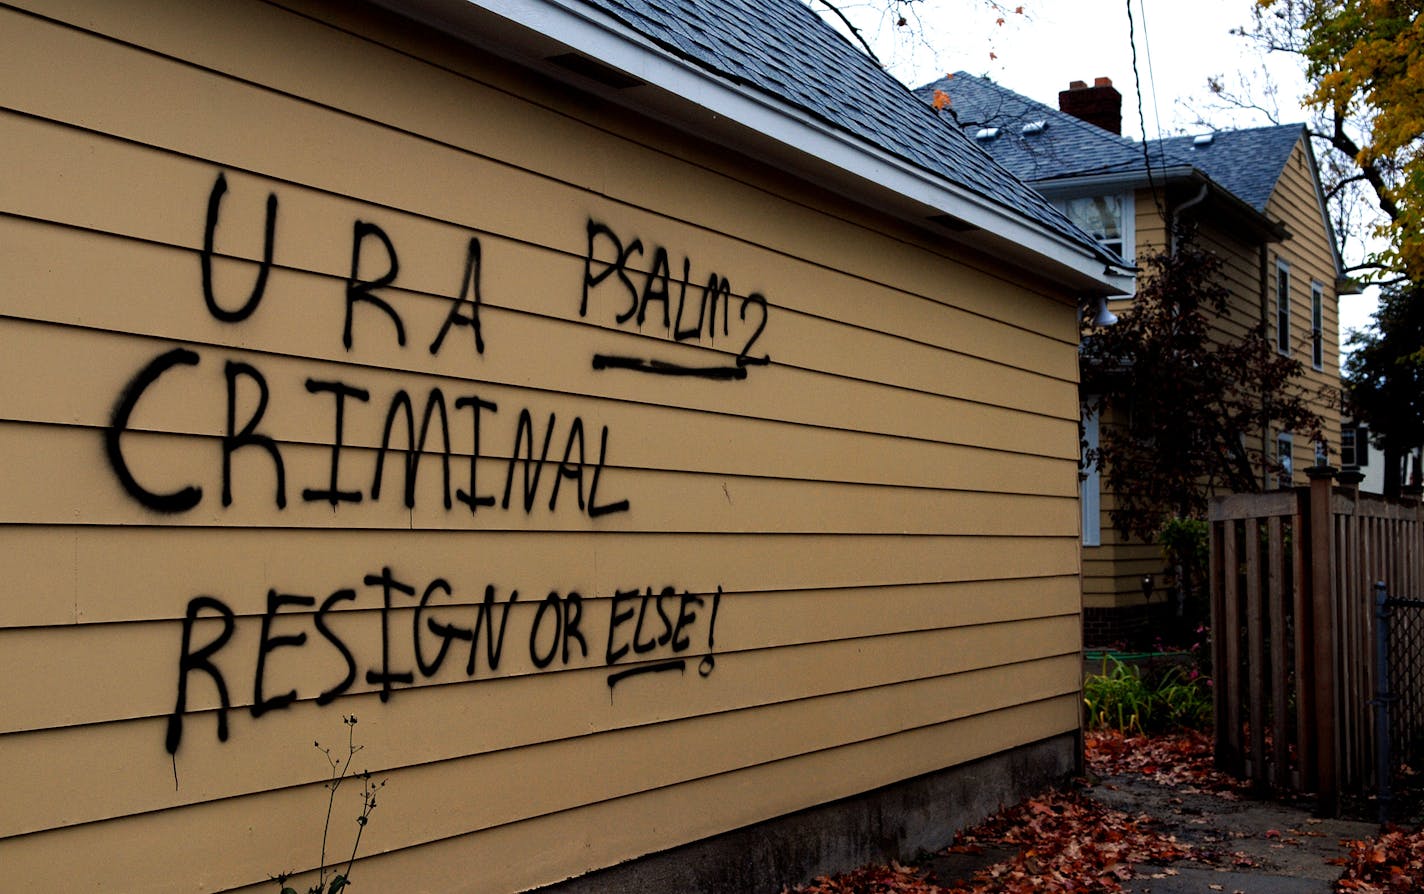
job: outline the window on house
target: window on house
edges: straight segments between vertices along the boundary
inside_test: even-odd
[[[1360,468],[1368,465],[1368,431],[1362,427],[1346,425],[1342,430],[1341,435],[1340,462],[1342,466],[1348,468]]]
[[[1125,260],[1131,263],[1135,255],[1135,230],[1133,220],[1135,210],[1132,193],[1117,194],[1060,199],[1055,202],[1068,218],[1107,247],[1118,253]]]
[[[1281,354],[1289,354],[1290,350],[1290,267],[1285,261],[1277,259],[1276,268],[1276,347]]]
[[[1314,369],[1319,370],[1323,369],[1324,352],[1323,347],[1323,327],[1322,316],[1323,294],[1323,284],[1313,281],[1311,291],[1311,339],[1312,365]]]
[[[1101,520],[1100,507],[1101,480],[1096,461],[1089,460],[1089,455],[1099,447],[1099,414],[1095,411],[1085,411],[1082,420],[1082,444],[1083,454],[1080,465],[1080,503],[1082,515],[1082,543],[1086,546],[1101,546]]]
[[[1276,446],[1277,485],[1281,487],[1290,487],[1293,483],[1293,438],[1291,434],[1284,433],[1277,435]]]

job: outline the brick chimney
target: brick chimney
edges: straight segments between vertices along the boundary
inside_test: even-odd
[[[1059,92],[1059,107],[1061,111],[1116,134],[1121,134],[1121,112],[1122,96],[1112,85],[1110,78],[1097,77],[1092,88],[1082,81],[1071,81],[1068,90]]]

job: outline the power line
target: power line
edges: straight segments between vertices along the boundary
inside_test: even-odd
[[[1142,134],[1141,142],[1146,173],[1150,190],[1159,212],[1165,221],[1167,215],[1157,188],[1153,174],[1143,106],[1142,89],[1135,35],[1135,26],[1132,9],[1132,0],[1126,0],[1126,4],[1131,50],[1131,64],[1134,80],[1140,129]]]
[[[1147,62],[1150,93],[1153,98],[1154,118],[1156,129],[1155,137],[1160,140],[1163,134],[1160,118],[1160,102],[1155,83],[1155,73],[1151,49],[1149,28],[1145,14],[1145,0],[1139,0],[1139,14],[1142,25],[1143,40]]]

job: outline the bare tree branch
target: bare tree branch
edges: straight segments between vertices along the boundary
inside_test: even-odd
[[[1220,102],[1229,108],[1260,113],[1272,126],[1281,124],[1280,106],[1277,87],[1263,66],[1249,81],[1244,73],[1238,75],[1237,88],[1229,88],[1220,74],[1207,79],[1208,90]],[[1199,123],[1209,124],[1202,115],[1198,112]],[[1256,98],[1257,90],[1265,95],[1261,101]]]
[[[1372,278],[1368,281],[1370,285],[1377,285],[1383,287],[1405,283],[1410,281],[1409,276],[1401,274],[1387,279],[1376,279]],[[1355,271],[1368,270],[1389,270],[1388,266],[1377,264],[1362,264],[1346,268],[1343,272],[1347,275]]]
[[[1359,146],[1344,130],[1345,114],[1343,109],[1336,107],[1333,111],[1333,130],[1327,138],[1331,145],[1354,160],[1359,167],[1364,178],[1374,190],[1381,210],[1393,220],[1397,220],[1399,216],[1398,206],[1390,196],[1388,187],[1377,163],[1372,160],[1366,161],[1361,160]]]
[[[818,0],[822,6],[834,14],[845,26],[861,46],[872,61],[878,66],[884,68],[883,64],[875,53],[862,33],[836,4],[828,0]]]
[[[1365,175],[1361,174],[1357,174],[1337,181],[1333,186],[1326,190],[1325,197],[1327,201],[1332,201],[1345,189],[1351,184],[1366,181]]]

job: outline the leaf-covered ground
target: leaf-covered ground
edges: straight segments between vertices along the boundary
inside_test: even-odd
[[[1351,841],[1348,845],[1348,854],[1341,862],[1343,869],[1341,878],[1337,883],[1337,891],[1361,894],[1400,894],[1424,891],[1424,832],[1407,833],[1396,829],[1369,840]]]
[[[970,880],[942,886],[929,878],[927,871],[898,864],[867,866],[839,876],[822,878],[793,890],[799,894],[1016,894],[1032,892],[1121,892],[1122,881],[1132,876],[1134,864],[1167,864],[1188,855],[1188,849],[1154,829],[1150,820],[1112,810],[1076,792],[1051,791],[998,813],[983,825],[960,833],[948,853],[981,854],[990,846],[1012,846],[1015,855],[979,870]]]
[[[867,866],[792,889],[788,894],[1039,894],[1044,891],[1101,894],[1123,891],[1126,880],[1146,872],[1155,878],[1177,874],[1171,864],[1184,860],[1238,869],[1252,865],[1250,857],[1200,848],[1178,839],[1152,817],[1109,807],[1082,790],[1051,791],[1002,811],[978,827],[963,831],[941,855],[978,856],[979,867],[961,879],[936,879],[928,868],[895,863]],[[1108,732],[1087,735],[1087,763],[1090,776],[1141,778],[1175,792],[1239,801],[1244,784],[1214,769],[1210,737],[1194,733],[1154,736],[1129,736]],[[1347,856],[1337,861],[1342,873],[1335,889],[1342,894],[1399,894],[1424,891],[1424,834],[1393,831],[1378,837],[1347,842]],[[1290,846],[1293,833],[1316,834],[1303,828],[1263,833],[1270,849]]]
[[[1177,789],[1181,793],[1209,792],[1230,799],[1238,798],[1248,785],[1216,769],[1214,765],[1213,741],[1210,735],[1194,731],[1157,735],[1128,735],[1115,731],[1088,731],[1085,741],[1086,763],[1090,773],[1096,776],[1123,775],[1140,775],[1155,783]]]

